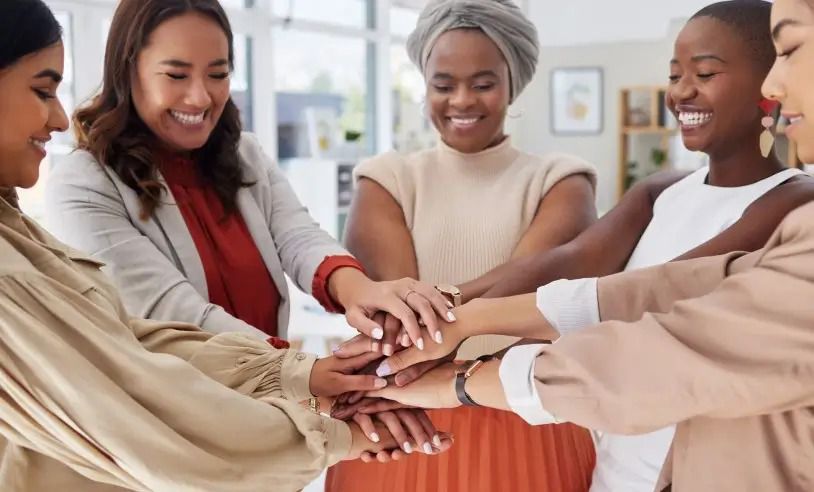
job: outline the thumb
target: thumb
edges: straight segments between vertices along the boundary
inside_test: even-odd
[[[368,352],[345,359],[341,360],[341,365],[343,372],[355,372],[364,368],[376,360],[382,358],[381,354],[377,352]]]
[[[428,354],[423,351],[418,350],[414,345],[389,357],[382,362],[377,369],[376,374],[381,377],[385,377],[397,373],[414,365],[428,360]]]

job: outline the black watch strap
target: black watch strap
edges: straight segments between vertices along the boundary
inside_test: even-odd
[[[456,375],[455,388],[458,400],[465,406],[480,406],[465,392],[465,384],[467,379],[464,373],[462,372]]]
[[[481,406],[473,400],[466,392],[465,385],[468,378],[465,371],[461,371],[456,375],[455,388],[458,400],[465,406]],[[482,355],[475,360],[484,363],[494,358],[494,355]]]

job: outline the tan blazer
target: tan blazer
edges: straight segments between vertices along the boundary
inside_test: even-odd
[[[162,198],[162,204],[146,222],[139,218],[141,207],[136,193],[123,182],[110,167],[100,164],[89,152],[79,150],[65,158],[53,169],[46,192],[46,227],[63,242],[104,262],[129,312],[143,318],[191,323],[213,333],[244,332],[265,340],[265,334],[210,302],[203,265],[183,217],[170,192]],[[239,189],[236,204],[281,297],[278,319],[278,336],[286,338],[289,318],[290,298],[285,277],[286,273],[302,291],[310,294],[316,270],[326,257],[350,254],[320,228],[299,201],[287,180],[275,162],[267,156],[254,135],[245,132],[239,142],[239,153],[245,180],[253,185]],[[160,173],[159,180],[166,184]]]
[[[814,491],[814,203],[791,212],[762,251],[679,262],[602,278],[598,285],[601,320],[614,320],[565,336],[542,352],[535,365],[537,387],[543,407],[558,418],[600,430],[622,434],[646,433],[677,422],[677,431],[657,491],[671,484],[673,492],[773,492]]]
[[[321,417],[305,410],[296,402],[310,396],[309,380],[313,357],[287,350],[279,350],[243,334],[210,334],[190,325],[129,319],[118,295],[99,269],[101,264],[59,243],[4,201],[0,199],[0,488],[3,492],[218,491],[228,492],[297,491],[347,453],[351,442],[349,427],[341,422]]]

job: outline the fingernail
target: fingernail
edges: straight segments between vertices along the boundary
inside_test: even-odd
[[[393,354],[393,346],[390,344],[385,343],[383,346],[383,353],[385,356],[389,356]]]
[[[383,333],[384,335],[383,329],[379,327],[376,327],[372,332],[372,338],[376,339],[377,340],[381,340],[383,337]]]
[[[378,352],[380,348],[380,343],[378,342],[372,342],[371,347],[372,351],[374,352]]]
[[[418,338],[415,343],[419,350],[424,350],[424,345],[423,338]]]
[[[447,307],[451,309],[454,308],[454,304],[451,302],[447,300],[446,303]]]
[[[409,336],[405,334],[401,336],[400,340],[400,344],[404,347],[408,347],[409,345]]]
[[[385,377],[390,375],[391,373],[391,369],[388,363],[385,361],[380,364],[376,371],[377,376],[381,377]]]
[[[424,443],[422,447],[425,454],[433,454],[433,450],[431,444],[427,442],[428,443]]]
[[[335,354],[341,350],[341,347],[337,345],[333,345],[331,349],[332,354]]]
[[[384,379],[376,379],[374,383],[374,387],[377,389],[379,389],[383,388],[387,386],[387,381]]]
[[[409,442],[405,442],[403,445],[403,447],[404,451],[408,454],[411,454],[413,451],[411,444]]]
[[[373,442],[378,443],[380,440],[380,436],[376,433],[375,432],[370,434],[370,438]]]
[[[439,331],[435,333],[435,340],[438,344],[442,344],[443,342],[443,337],[441,332]]]
[[[449,322],[455,322],[457,319],[453,313],[452,311],[448,311],[447,314],[447,318]]]
[[[433,442],[436,447],[439,448],[442,446],[442,442],[439,435],[434,435],[433,438]]]

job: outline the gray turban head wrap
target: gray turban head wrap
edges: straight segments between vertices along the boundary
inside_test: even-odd
[[[408,55],[424,74],[433,45],[442,34],[453,29],[468,28],[476,28],[482,31],[496,44],[506,60],[511,78],[511,98],[512,103],[531,80],[536,68],[539,52],[539,48],[536,28],[515,4],[510,0],[431,0],[421,13],[416,28],[409,37],[407,43]]]

